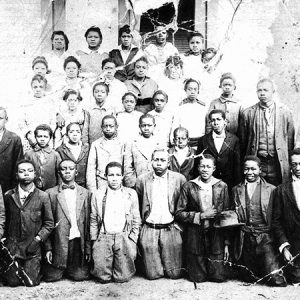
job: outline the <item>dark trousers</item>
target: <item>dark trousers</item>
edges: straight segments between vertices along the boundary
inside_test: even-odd
[[[268,182],[276,186],[280,185],[282,182],[282,178],[280,165],[279,161],[277,157],[263,157],[258,155],[258,156],[261,161],[261,169],[262,171],[261,176]]]
[[[88,265],[83,256],[81,249],[80,238],[75,238],[69,242],[68,249],[68,253],[67,268],[58,268],[52,265],[46,264],[43,271],[43,280],[47,282],[52,282],[60,280],[65,276],[75,281],[81,281],[89,279],[89,269]]]
[[[15,258],[15,260],[19,266],[23,268],[24,271],[32,281],[32,286],[35,286],[40,284],[40,279],[41,277],[40,272],[41,264],[41,260],[40,256],[37,256],[26,260],[17,258]],[[16,269],[12,267],[8,271],[4,273],[2,277],[3,279],[3,283],[12,287],[20,286],[21,285],[25,285],[25,284],[16,273]]]

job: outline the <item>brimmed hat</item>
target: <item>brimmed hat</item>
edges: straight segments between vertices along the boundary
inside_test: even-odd
[[[239,223],[238,218],[238,216],[236,212],[231,210],[229,210],[221,213],[214,224],[214,227],[217,228],[223,228],[234,227],[238,226],[245,225],[245,223]]]

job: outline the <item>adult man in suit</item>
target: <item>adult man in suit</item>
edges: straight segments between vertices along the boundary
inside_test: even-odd
[[[270,79],[265,78],[258,81],[257,88],[258,103],[244,110],[241,115],[241,120],[239,128],[239,133],[241,152],[241,157],[248,155],[254,155],[259,157],[261,161],[262,176],[270,183],[276,186],[288,180],[290,175],[288,161],[289,154],[294,147],[294,135],[295,131],[291,112],[287,107],[280,103],[274,101],[274,93],[275,91],[273,83]]]
[[[273,203],[272,226],[275,241],[279,247],[279,251],[287,262],[291,262],[295,256],[299,255],[300,251],[300,148],[297,148],[292,151],[290,158],[290,166],[292,175],[292,179],[288,182],[284,183],[277,187],[272,195]],[[295,283],[300,282],[300,257],[297,257],[289,267],[285,269],[288,281]]]
[[[16,178],[16,166],[17,162],[23,158],[23,149],[20,137],[14,133],[9,131],[5,127],[6,122],[7,124],[8,118],[6,108],[0,107],[0,184],[2,188],[3,194],[8,190],[16,186],[17,183]]]
[[[198,146],[196,154],[200,154],[201,152],[205,150],[204,154],[209,154],[213,156],[216,160],[216,166],[215,170],[213,174],[214,177],[220,179],[226,183],[230,192],[233,186],[239,183],[241,177],[240,164],[240,156],[239,139],[233,134],[225,130],[226,128],[226,116],[223,110],[216,109],[209,112],[208,118],[211,124],[212,130],[211,132],[201,137],[198,142]],[[195,170],[199,164],[199,157],[195,163]],[[196,170],[194,173],[197,174]]]
[[[90,259],[91,251],[89,228],[91,195],[89,191],[75,183],[76,167],[76,163],[70,159],[66,159],[61,162],[59,167],[62,183],[46,191],[50,197],[54,220],[56,226],[52,234],[46,242],[46,257],[48,264],[44,267],[43,276],[45,281],[59,281],[64,275],[75,281],[87,280],[89,276],[89,270],[88,263]]]
[[[140,201],[141,215],[143,225],[140,236],[140,242],[145,270],[147,279],[156,279],[166,275],[173,279],[180,277],[182,265],[182,241],[180,229],[174,221],[174,215],[178,198],[180,194],[180,189],[186,180],[184,176],[178,173],[168,170],[169,160],[169,155],[166,149],[155,149],[152,155],[152,164],[153,170],[142,175],[137,178],[136,189]]]

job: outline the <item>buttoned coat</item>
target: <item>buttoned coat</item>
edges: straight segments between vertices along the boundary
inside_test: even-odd
[[[200,186],[195,181],[197,179],[186,182],[182,187],[174,219],[186,225],[186,231],[187,237],[185,246],[188,252],[198,255],[204,255],[203,250],[203,246],[205,242],[203,235],[204,231],[203,225],[203,220],[195,215],[200,212],[204,212],[202,200],[200,194]],[[232,207],[228,194],[227,184],[220,180],[219,180],[214,184],[212,186],[212,203],[218,214],[219,213]],[[213,240],[211,243],[211,250],[212,254],[221,254],[224,250],[224,241],[225,237],[223,233],[216,229]]]
[[[87,163],[89,151],[89,145],[87,144],[82,144],[80,153],[78,158],[76,160],[69,148],[64,144],[60,145],[56,150],[59,154],[62,160],[69,159],[73,160],[76,164],[77,170],[77,174],[75,179],[76,183],[84,187],[86,187],[86,175]]]
[[[295,132],[292,114],[290,110],[285,105],[276,102],[275,105],[275,149],[280,164],[282,179],[283,182],[287,181],[290,177],[289,160],[289,153],[294,149],[294,138]],[[241,115],[241,120],[239,128],[239,134],[241,153],[241,157],[245,157],[247,155],[257,155],[259,143],[259,103],[258,103],[244,110]]]
[[[298,207],[293,189],[292,181],[289,181],[280,185],[276,188],[272,194],[273,207],[272,220],[271,224],[272,230],[276,244],[279,246],[287,242],[291,245],[290,250],[293,256],[300,252],[300,212]]]
[[[271,226],[272,210],[273,205],[271,195],[275,188],[276,187],[272,185],[265,181],[265,179],[261,178],[260,185],[260,195],[261,211],[266,225],[269,227]],[[235,209],[236,213],[238,214],[239,222],[243,223],[247,223],[246,204],[246,193],[245,195],[246,188],[245,184],[246,183],[242,182],[234,187],[233,186],[232,192],[232,196],[234,201]],[[235,257],[237,260],[241,257],[243,247],[244,239],[244,232],[240,229],[238,243],[235,248]]]
[[[48,239],[45,247],[47,251],[52,251],[52,264],[58,268],[67,266],[68,254],[69,237],[71,225],[71,218],[61,184],[47,190],[51,203],[55,226],[54,230]],[[89,229],[91,193],[86,189],[76,184],[76,216],[77,224],[80,234],[80,242],[82,254],[82,259],[84,260],[86,254],[90,255],[91,251]]]
[[[30,194],[22,205],[19,196],[18,187],[14,188],[14,189],[7,191],[4,197],[6,220],[5,224],[4,237],[6,238],[5,243],[13,256],[24,259],[30,258],[35,255],[41,255],[40,247],[37,247],[36,253],[28,253],[27,248],[33,241],[36,236],[39,236],[42,242],[46,241],[54,226],[53,216],[50,201],[48,194],[42,191],[37,188]]]
[[[20,137],[14,133],[4,129],[2,140],[0,142],[0,184],[2,188],[3,193],[7,192],[6,191],[15,187],[17,183],[16,180],[16,164],[19,160],[23,158],[23,149]]]
[[[196,154],[200,154],[205,148],[205,154],[211,154],[216,160],[216,169],[213,174],[213,176],[222,180],[227,184],[230,192],[234,185],[238,184],[241,178],[240,158],[240,154],[239,139],[233,134],[227,131],[225,133],[226,136],[219,153],[215,146],[213,137],[211,132],[201,137],[198,142],[198,146]],[[199,162],[199,157],[195,161],[195,166],[197,166]],[[195,169],[195,174],[199,175],[198,173]]]
[[[136,189],[138,196],[140,204],[141,216],[143,223],[147,219],[150,214],[152,206],[152,189],[154,177],[154,170],[141,175],[137,178],[136,185]],[[181,174],[168,170],[166,176],[167,174],[168,204],[170,213],[173,215],[175,214],[176,207],[180,194],[180,190],[183,185],[186,181],[185,177]]]
[[[126,224],[125,231],[127,231],[129,238],[135,243],[137,243],[138,238],[140,230],[141,221],[139,209],[138,198],[135,190],[122,186],[121,189],[122,195],[122,199],[123,203],[119,203],[118,205],[124,205]],[[93,195],[92,199],[91,208],[91,213],[90,230],[91,240],[93,241],[97,240],[100,231],[103,224],[102,213],[103,204],[103,200],[107,193],[107,188],[105,189],[97,190]]]

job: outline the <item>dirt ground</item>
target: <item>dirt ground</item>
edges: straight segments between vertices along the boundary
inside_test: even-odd
[[[194,284],[184,279],[175,280],[165,279],[150,281],[140,277],[134,277],[130,282],[121,284],[116,283],[102,284],[94,281],[74,282],[67,280],[63,280],[56,283],[46,283],[42,282],[39,286],[32,288],[19,287],[15,288],[0,287],[0,300],[35,299],[95,299],[120,299],[124,300],[141,299],[145,300],[150,299],[170,299],[174,300],[179,299],[202,299],[206,300],[219,299],[241,299],[245,300],[260,299],[286,299],[293,300],[300,299],[300,287],[290,285],[285,288],[274,288],[258,285],[247,286],[243,283],[238,281],[231,281],[224,283],[213,283],[209,282],[197,284],[197,289],[195,289]]]

